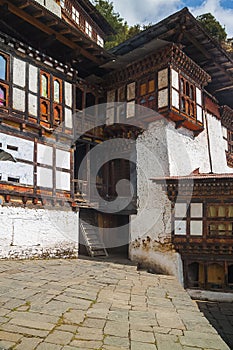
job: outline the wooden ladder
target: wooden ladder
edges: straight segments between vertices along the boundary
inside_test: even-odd
[[[86,221],[80,220],[80,227],[81,233],[83,237],[88,254],[92,257],[108,257],[108,253],[102,240],[99,233],[99,228],[85,222]]]

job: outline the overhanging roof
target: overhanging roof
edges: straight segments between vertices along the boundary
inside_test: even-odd
[[[92,3],[88,0],[76,0],[83,8],[92,18],[98,25],[103,31],[106,35],[116,34],[115,33],[115,32],[111,25],[108,22],[101,14]]]
[[[110,60],[113,56],[90,39],[80,30],[72,26],[51,12],[34,0],[0,0],[0,7],[1,15],[0,20],[1,26],[1,30],[28,44],[46,54],[64,63],[72,65],[75,69],[79,70],[81,76],[88,75],[90,70]]]
[[[189,11],[187,7],[172,15],[135,36],[109,51],[119,57],[126,55],[131,51],[132,52],[137,49],[146,45],[154,39],[159,39],[183,45],[183,51],[208,73],[212,78],[212,82],[208,85],[207,90],[217,98],[221,104],[226,104],[233,107],[233,59],[221,46],[219,42],[212,38],[211,36]]]

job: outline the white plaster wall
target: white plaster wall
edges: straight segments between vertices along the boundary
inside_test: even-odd
[[[57,149],[56,152],[56,167],[67,169],[69,170],[70,168],[70,152],[65,151],[63,150]]]
[[[224,130],[222,129],[221,122],[220,120],[216,118],[209,114],[207,114],[207,120],[209,133],[210,147],[210,148],[213,170],[214,173],[232,173],[232,168],[231,168],[227,166],[226,153],[225,155],[226,143],[224,139],[223,140],[224,134]]]
[[[182,128],[176,130],[174,123],[170,122],[167,127],[166,131],[168,150],[169,163],[170,173],[171,176],[181,175],[188,175],[196,169],[200,167],[200,172],[205,173],[210,173],[210,166],[208,150],[208,145],[206,128],[202,133],[195,137],[193,136],[193,132],[189,130]]]
[[[68,128],[72,129],[73,125],[72,116],[72,110],[68,108],[65,108],[65,127]]]
[[[25,88],[26,82],[26,63],[23,61],[17,58],[14,58],[13,61],[13,84],[14,84],[23,88]]]
[[[165,193],[162,191],[161,186],[153,184],[150,179],[153,177],[163,177],[169,175],[169,166],[166,135],[167,121],[161,120],[150,124],[149,129],[142,134],[137,140],[136,146],[137,150],[137,184],[138,206],[138,215],[131,216],[130,225],[131,242],[129,252],[130,258],[133,260],[154,268],[162,272],[172,274],[177,270],[174,267],[174,262],[177,258],[174,252],[170,252],[171,230],[171,204]],[[168,255],[163,255],[165,250]],[[164,269],[161,268],[164,264]]]
[[[61,190],[70,191],[70,173],[58,171],[56,171],[56,188]]]
[[[19,182],[22,184],[33,185],[33,165],[22,163],[20,162],[21,158],[23,160],[33,161],[34,143],[31,141],[25,140],[21,138],[8,135],[0,132],[0,143],[2,143],[2,149],[11,154],[18,160],[17,163],[12,162],[8,161],[4,162],[1,162],[0,167],[0,172],[2,181],[8,181],[8,177],[14,177],[19,178]],[[11,146],[18,147],[17,151],[7,149],[7,146]]]
[[[170,228],[169,220],[170,214],[170,202],[159,186],[152,183],[151,178],[168,176],[169,172],[169,166],[167,150],[166,129],[166,121],[162,120],[154,123],[151,123],[148,130],[143,133],[137,140],[136,146],[137,150],[137,184],[138,206],[138,212],[137,216],[132,217],[131,224],[131,239],[133,240],[138,237],[145,237],[149,234],[154,239],[163,240],[169,232]]]
[[[19,178],[19,183],[22,184],[29,185],[33,186],[33,169],[34,171],[33,165],[31,165],[23,163],[17,162],[19,163],[15,163],[7,161],[5,162],[1,162],[0,167],[1,180],[4,181],[8,181],[8,177]]]
[[[182,270],[182,266],[179,254],[174,251],[171,244],[171,205],[166,193],[162,191],[161,186],[153,183],[150,179],[155,177],[176,176],[188,175],[199,167],[200,173],[207,173],[211,172],[208,144],[207,126],[204,118],[204,131],[194,138],[193,132],[184,128],[176,130],[173,122],[158,121],[150,124],[149,129],[142,134],[137,140],[137,179],[138,213],[136,216],[131,216],[130,231],[131,236],[130,253],[130,258],[159,271],[177,276],[181,282]],[[233,171],[226,165],[225,144],[221,124],[219,120],[208,114],[207,119],[208,125],[211,156],[213,164],[213,171],[217,173],[229,172]]]
[[[0,227],[1,231],[0,240],[0,258],[36,258],[41,256],[64,257],[77,256],[78,246],[79,214],[71,211],[50,210],[42,209],[30,209],[11,207],[6,207],[0,206]]]
[[[37,167],[37,185],[41,187],[50,188],[54,187],[53,186],[53,173],[52,169],[45,168],[41,167]]]
[[[29,114],[33,116],[37,116],[38,114],[38,100],[37,96],[34,95],[30,93],[28,95],[28,106]]]
[[[52,166],[53,164],[53,147],[52,147],[38,143],[37,146],[37,163],[48,165]]]
[[[45,0],[45,5],[47,9],[56,15],[61,18],[61,7],[53,0]]]
[[[13,88],[13,108],[19,111],[25,112],[25,91],[22,90],[17,88]]]
[[[145,247],[142,243],[138,248],[135,243],[131,245],[130,254],[130,258],[132,261],[139,262],[141,265],[151,269],[154,272],[160,274],[165,274],[175,276],[183,286],[183,272],[182,261],[179,253],[172,250],[168,251],[163,251],[160,247],[156,247],[153,243]]]
[[[2,143],[2,149],[10,153],[15,157],[19,159],[31,161],[33,161],[34,153],[34,142],[17,137],[9,135],[2,133],[0,133],[0,143]],[[7,149],[7,145],[18,147],[18,151],[15,151]]]
[[[30,64],[29,67],[29,90],[34,93],[37,93],[38,91],[38,68]]]
[[[61,7],[54,1],[56,0],[34,0],[37,2],[41,5],[44,6],[50,11],[56,15],[61,18]]]
[[[199,134],[198,136],[194,137],[192,131],[182,128],[176,130],[174,123],[170,122],[167,127],[167,136],[168,152],[170,168],[170,176],[183,175],[188,175],[197,168],[199,168],[200,173],[208,173],[211,171],[208,147],[207,127],[205,117],[204,119],[204,131]],[[227,166],[225,150],[226,145],[224,139],[220,120],[209,114],[207,114],[207,120],[209,135],[210,151],[213,169],[213,173],[231,173],[232,169]]]
[[[71,84],[67,82],[65,82],[65,103],[68,107],[72,108],[72,84]]]

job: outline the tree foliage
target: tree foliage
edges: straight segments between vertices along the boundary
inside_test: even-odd
[[[152,24],[141,26],[140,24],[136,24],[130,27],[127,22],[122,18],[118,12],[115,12],[114,6],[112,1],[108,0],[92,0],[94,4],[97,9],[103,16],[107,20],[114,30],[116,34],[109,36],[105,44],[105,48],[108,50],[116,46],[125,41],[131,37],[139,33],[143,30],[148,29]],[[226,41],[227,35],[225,29],[216,19],[211,13],[201,14],[197,19],[213,37],[219,41],[224,42]]]
[[[116,34],[109,37],[108,38],[105,44],[105,49],[110,49],[118,45],[133,36],[137,34],[142,30],[141,25],[137,24],[133,26],[129,26],[127,22],[122,18],[118,12],[115,12],[113,3],[108,0],[94,0],[95,5],[99,12],[100,12],[113,28],[115,30]]]
[[[212,36],[214,38],[221,42],[226,40],[227,36],[227,34],[224,27],[221,25],[211,13],[205,13],[207,14],[203,14],[197,17],[197,19],[205,28]]]

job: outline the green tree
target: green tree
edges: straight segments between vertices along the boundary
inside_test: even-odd
[[[122,18],[118,12],[115,12],[113,2],[112,2],[108,0],[94,0],[94,4],[97,9],[105,18],[113,28],[115,30],[116,34],[109,37],[107,39],[105,46],[106,49],[110,49],[118,45],[133,36],[137,34],[142,30],[140,25],[138,24],[135,25],[130,27],[126,21]]]
[[[221,25],[211,13],[207,13],[201,15],[196,18],[212,36],[214,38],[221,42],[226,40],[227,36],[227,34],[224,27]]]

